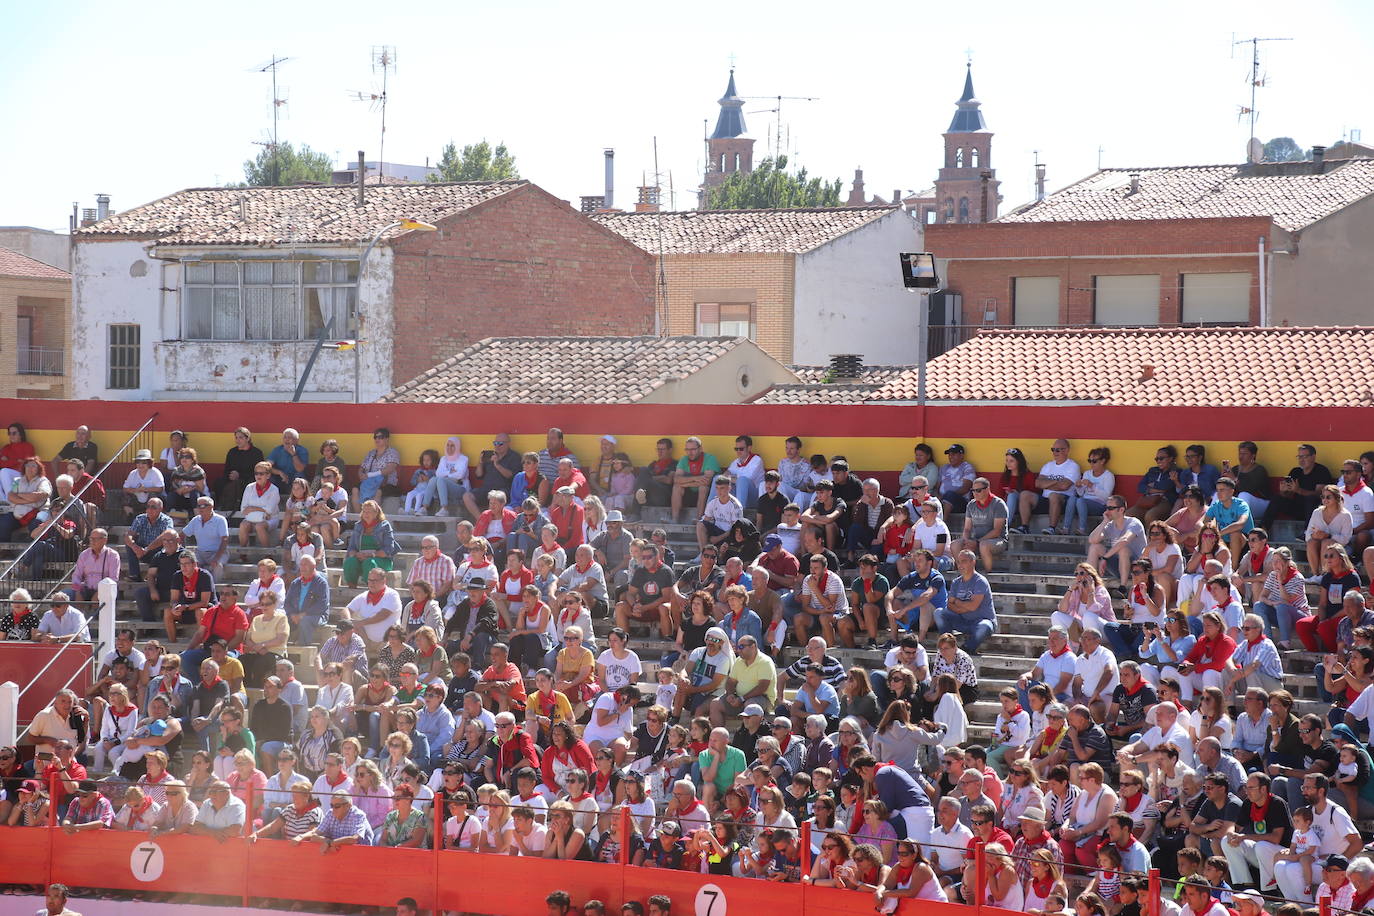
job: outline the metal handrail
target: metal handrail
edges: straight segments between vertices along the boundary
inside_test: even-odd
[[[72,495],[73,502],[80,501],[85,492],[112,466],[128,446],[158,417],[159,413],[155,411],[114,453],[96,473],[90,475],[90,480]],[[33,539],[0,575],[0,582],[6,580],[14,570],[40,541],[42,537],[65,513],[65,509],[52,517],[33,535]]]

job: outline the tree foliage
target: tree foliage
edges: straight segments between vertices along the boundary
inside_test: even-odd
[[[723,183],[710,191],[706,203],[706,209],[746,209],[769,208],[835,207],[841,205],[840,193],[842,184],[840,178],[830,182],[809,176],[805,167],[794,173],[787,173],[788,157],[783,154],[775,160],[771,157],[765,158],[752,172],[733,172]]]
[[[445,146],[437,166],[438,173],[430,176],[430,181],[437,182],[464,181],[494,181],[520,178],[515,159],[503,142],[493,148],[485,139],[478,143],[466,145],[460,152],[452,141]]]
[[[1278,137],[1267,141],[1264,145],[1263,162],[1278,162],[1301,161],[1310,157],[1296,141],[1289,137]]]
[[[313,151],[308,145],[303,145],[297,152],[289,142],[281,142],[274,147],[270,145],[263,148],[255,158],[244,162],[245,185],[249,187],[295,185],[305,183],[326,183],[330,181],[333,165],[331,158],[326,154]]]

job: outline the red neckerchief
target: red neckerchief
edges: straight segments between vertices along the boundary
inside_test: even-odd
[[[608,773],[604,774],[598,769],[596,775],[594,790],[591,794],[598,796],[602,794],[609,786],[612,774]]]
[[[679,820],[684,816],[694,813],[699,806],[699,801],[694,797],[691,805],[681,808],[677,812],[677,816]]]
[[[860,580],[865,598],[870,598],[873,592],[873,587],[876,580],[872,580],[861,577]]]
[[[129,715],[137,712],[137,708],[130,704],[125,709],[122,713],[116,710],[112,704],[108,708],[108,712],[118,718],[123,718]]]
[[[1285,585],[1299,575],[1297,568],[1293,566],[1290,566],[1288,572],[1283,579],[1281,584]]]
[[[272,585],[280,578],[279,576],[274,574],[266,583],[259,579],[259,591],[267,590],[271,590]]]
[[[379,604],[385,594],[385,590],[375,593],[375,599],[374,597],[374,593],[370,591],[366,593],[366,599],[367,603],[374,606]]]
[[[917,863],[913,862],[910,866],[904,866],[898,865],[896,868],[896,883],[899,888],[909,882]]]
[[[1363,909],[1368,902],[1374,897],[1374,885],[1371,885],[1370,889],[1364,892],[1355,892],[1352,897],[1351,910],[1358,912]]]
[[[743,614],[747,609],[747,605],[742,607],[739,611],[731,614],[731,630],[737,630]]]
[[[193,595],[197,594],[196,587],[199,577],[199,570],[198,566],[190,577],[183,575],[183,595],[189,594]]]
[[[360,524],[364,532],[369,532],[376,527],[380,523],[380,519],[369,523],[360,519]]]
[[[1215,606],[1215,610],[1219,612],[1224,611],[1231,603],[1232,595],[1228,592],[1227,596],[1224,602],[1220,602]]]
[[[1024,710],[1019,701],[1011,714],[1005,717],[1009,720],[1013,718],[1023,712]]]
[[[1358,480],[1354,489],[1344,488],[1343,486],[1342,490],[1346,496],[1352,496],[1359,492],[1364,486],[1362,478]]]
[[[1251,802],[1250,807],[1250,816],[1253,823],[1262,822],[1267,820],[1267,815],[1272,799],[1272,795],[1267,797],[1264,805],[1260,806]]]
[[[1064,648],[1057,652],[1051,652],[1052,658],[1058,658],[1070,651],[1070,646],[1066,641]]]
[[[1260,636],[1258,638],[1251,640],[1247,640],[1247,646],[1252,650],[1262,642],[1266,638],[1261,630]]]
[[[269,477],[268,483],[262,484],[254,484],[256,494],[260,497],[264,496],[267,491],[272,485]]]
[[[1250,553],[1252,573],[1257,573],[1262,569],[1266,558],[1270,548],[1267,543],[1262,550],[1252,550]]]
[[[311,810],[319,806],[318,801],[312,796],[310,796],[306,805],[303,808],[299,803],[295,803],[294,807],[298,814],[302,815]]]
[[[793,737],[790,731],[780,743],[780,754],[786,751]]]
[[[205,687],[214,689],[222,680],[220,677],[216,676],[216,678],[212,681],[207,682],[203,680],[202,682]]]
[[[974,501],[981,507],[985,507],[990,504],[992,498],[990,490],[986,491],[988,495],[986,500],[981,500],[976,497]]]
[[[1133,603],[1140,605],[1144,605],[1145,601],[1145,588],[1144,583],[1140,583],[1133,586],[1132,593],[1132,597]]]
[[[153,803],[152,797],[145,797],[141,804],[136,808],[132,810],[132,814],[129,821],[132,823],[145,814]]]
[[[1127,695],[1132,696],[1141,691],[1145,687],[1146,683],[1143,677],[1140,677],[1133,688],[1126,688]]]
[[[1053,875],[1048,875],[1043,880],[1039,879],[1032,879],[1031,886],[1035,896],[1040,899],[1047,899],[1053,890],[1055,881]]]
[[[1042,742],[1042,747],[1047,748],[1053,747],[1067,728],[1066,724],[1053,731],[1047,726],[1043,733]]]
[[[327,785],[332,789],[340,785],[349,778],[346,771],[341,766],[340,773],[340,778],[336,781],[331,781],[326,774],[324,777]]]
[[[1140,791],[1130,800],[1122,799],[1122,808],[1128,813],[1132,813],[1139,807],[1145,796],[1144,792]]]
[[[411,612],[409,616],[409,622],[412,624],[420,624],[423,620],[424,611],[426,606],[420,606],[420,601],[412,601],[411,606]]]
[[[580,803],[588,798],[592,797],[591,793],[585,792],[581,795],[576,797],[569,795],[569,801],[574,804]]]
[[[737,459],[735,463],[736,466],[742,468],[746,466],[756,456],[751,451],[747,451],[742,459]]]
[[[302,547],[310,546],[311,542],[308,535],[305,541],[300,541],[298,537],[297,544]]]

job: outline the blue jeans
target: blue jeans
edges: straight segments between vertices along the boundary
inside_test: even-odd
[[[757,502],[758,494],[758,484],[752,479],[741,477],[736,477],[732,486],[732,493],[745,509],[753,508]]]
[[[1020,518],[1017,511],[1018,504],[1024,493],[1018,490],[1009,491],[1005,500],[1008,508],[1008,527],[1016,526],[1021,524]],[[1036,498],[1038,494],[1028,492],[1024,494],[1025,497],[1032,500]]]
[[[328,621],[304,615],[296,616],[288,615],[291,634],[291,642],[297,645],[306,646],[318,646],[315,637],[317,628],[325,625]]]
[[[1137,657],[1139,648],[1142,638],[1142,627],[1137,624],[1104,624],[1104,633],[1110,645],[1118,659],[1133,659]]]
[[[358,487],[359,503],[375,499],[384,484],[385,476],[378,476],[376,477],[364,477],[359,483]]]
[[[975,653],[980,645],[997,631],[996,619],[980,618],[969,619],[968,615],[962,615],[947,609],[937,609],[934,614],[935,623],[941,632],[962,632],[965,638],[963,649],[971,654]]]
[[[1263,602],[1254,602],[1253,611],[1263,617],[1266,621],[1268,629],[1268,634],[1272,639],[1275,629],[1278,633],[1277,642],[1290,642],[1294,635],[1294,623],[1301,616],[1292,605],[1284,603],[1276,606]],[[1319,692],[1321,689],[1321,679],[1318,683]]]
[[[1070,492],[1065,512],[1065,524],[1069,524],[1073,528],[1085,531],[1088,530],[1087,522],[1090,512],[1101,514],[1105,508],[1105,503],[1093,497]]]
[[[435,477],[429,481],[425,489],[424,504],[426,508],[436,497],[442,508],[448,508],[451,499],[455,504],[460,503],[466,488],[461,482],[449,477]]]

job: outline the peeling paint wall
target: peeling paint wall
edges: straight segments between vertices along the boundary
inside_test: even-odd
[[[151,257],[148,243],[131,241],[79,242],[75,248],[73,292],[73,397],[135,399],[188,399],[289,400],[314,346],[314,341],[181,341],[180,270],[174,249],[157,252],[165,261]],[[391,313],[393,256],[390,247],[381,244],[372,251],[359,282],[358,298],[362,322],[357,351],[322,351],[313,370],[304,398],[319,401],[354,401],[355,367],[359,367],[361,401],[373,401],[391,389],[393,325]],[[109,325],[122,322],[141,326],[141,385],[136,391],[107,389]],[[280,251],[282,257],[358,257],[358,248]],[[240,257],[248,251],[223,249],[197,251],[208,260],[217,255]],[[354,337],[352,329],[335,328],[334,340]],[[261,256],[268,253],[254,248],[251,253]]]
[[[914,363],[921,297],[903,287],[898,253],[922,250],[922,228],[906,213],[896,209],[890,214],[796,259],[793,362],[802,365],[825,365],[833,353],[859,353],[870,366]]]

